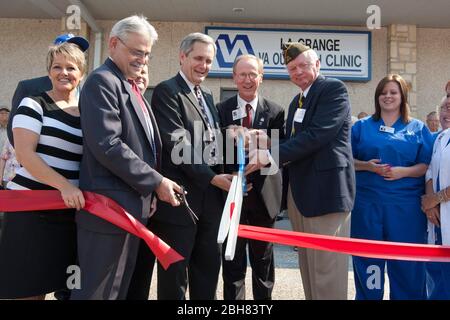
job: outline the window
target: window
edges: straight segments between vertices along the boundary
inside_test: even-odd
[[[229,98],[238,94],[238,90],[235,88],[221,88],[220,95],[220,101],[223,101]]]

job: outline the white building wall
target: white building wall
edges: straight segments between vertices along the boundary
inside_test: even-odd
[[[431,111],[439,104],[441,99],[445,94],[445,85],[450,79],[450,29],[434,29],[424,28],[418,29],[417,36],[417,84],[418,92],[417,96],[418,116],[419,119],[425,119],[426,115]]]
[[[6,105],[10,107],[12,97],[18,81],[21,80],[41,76],[46,74],[46,55],[49,45],[60,32],[60,20],[10,19],[0,19],[0,105]]]
[[[9,105],[18,80],[40,76],[46,74],[45,65],[46,50],[56,35],[61,34],[61,20],[11,19],[0,19],[0,105]],[[450,77],[450,29],[419,29],[417,36],[417,47],[418,61],[417,65],[418,109],[418,116],[421,120],[438,102],[443,93],[443,87]],[[152,22],[159,34],[159,39],[152,51],[153,58],[150,63],[150,85],[154,86],[161,81],[173,76],[179,70],[178,51],[180,42],[184,36],[191,32],[203,32],[205,27],[210,25],[223,26],[234,26],[264,28],[273,28],[343,30],[367,30],[363,28],[332,26],[278,25],[249,24],[245,25],[219,23],[195,22]],[[377,84],[387,71],[387,28],[382,28],[372,32],[372,80],[367,82],[346,82],[349,92],[354,116],[360,111],[372,112],[374,91]],[[263,95],[287,107],[294,95],[298,93],[298,88],[286,80],[264,80],[260,90]],[[211,78],[205,82],[212,90],[216,101],[220,101],[220,87],[235,88],[231,79],[223,79]],[[102,61],[108,56],[108,36],[114,21],[98,21],[99,26],[104,30],[103,36]],[[94,36],[91,32],[90,41],[94,46]],[[93,47],[88,51],[93,55]],[[90,70],[92,67],[92,59],[90,59]]]

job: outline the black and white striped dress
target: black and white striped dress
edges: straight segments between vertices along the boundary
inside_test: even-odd
[[[39,295],[66,288],[67,275],[67,267],[77,264],[76,227],[74,219],[75,209],[70,209],[52,211],[42,211],[6,213],[0,240],[0,298],[21,298]],[[13,119],[13,128],[23,128],[33,131],[39,135],[36,153],[53,169],[62,175],[73,184],[78,186],[80,161],[82,156],[82,136],[80,118],[69,114],[60,109],[45,92],[37,96],[24,98],[21,103]],[[20,167],[13,180],[8,183],[7,188],[13,190],[46,190],[53,188],[37,180],[24,167]]]
[[[13,128],[24,128],[34,132],[39,135],[39,139],[36,152],[49,166],[67,179],[74,185],[78,186],[79,178],[79,171],[82,154],[82,135],[80,122],[80,118],[70,115],[59,108],[45,92],[41,96],[24,98],[21,103],[13,119]],[[53,188],[40,182],[29,173],[23,166],[16,173],[15,177],[6,187],[12,190],[47,190]]]

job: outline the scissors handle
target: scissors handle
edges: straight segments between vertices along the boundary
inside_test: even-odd
[[[176,192],[175,195],[180,203],[183,205],[190,216],[194,224],[199,220],[197,216],[194,212],[190,207],[187,201],[186,196],[186,192],[184,187],[182,185],[181,188],[181,193]]]

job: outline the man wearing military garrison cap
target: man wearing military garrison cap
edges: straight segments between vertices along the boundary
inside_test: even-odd
[[[328,235],[349,237],[350,212],[353,206],[355,193],[355,176],[350,141],[351,115],[347,89],[341,81],[331,78],[326,78],[319,74],[320,68],[320,61],[315,51],[301,43],[285,43],[283,52],[286,65],[291,81],[300,88],[300,93],[294,97],[289,107],[286,125],[286,139],[277,147],[273,147],[270,153],[265,150],[258,150],[252,153],[247,173],[273,162],[271,154],[279,156],[279,164],[288,170],[289,181],[287,193],[289,215],[295,231]],[[331,252],[299,248],[299,262],[306,299],[347,299],[348,273],[348,256]]]

